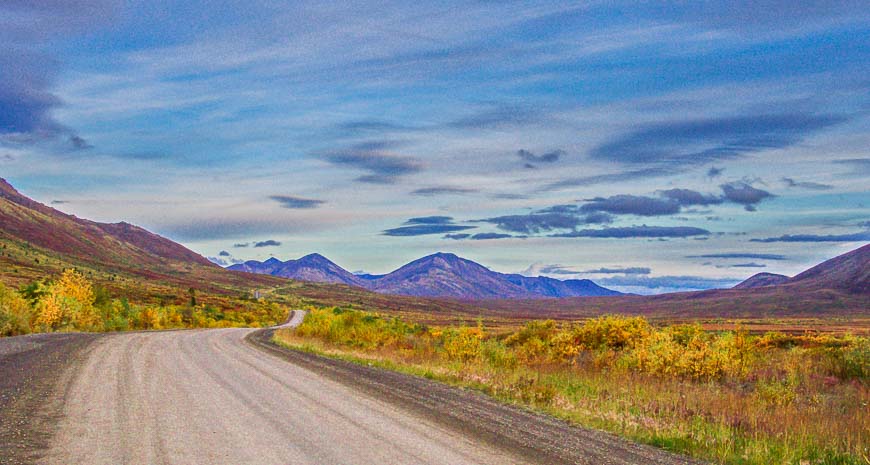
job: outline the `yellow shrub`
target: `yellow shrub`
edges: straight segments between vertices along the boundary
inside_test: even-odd
[[[448,359],[459,361],[468,361],[476,359],[481,355],[481,344],[484,337],[483,327],[480,325],[477,327],[461,327],[457,329],[450,329],[445,331],[443,337],[443,347]]]

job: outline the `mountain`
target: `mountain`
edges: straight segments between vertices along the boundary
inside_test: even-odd
[[[854,294],[870,295],[870,243],[855,250],[828,260],[805,271],[788,280],[785,285],[791,288],[820,289],[835,289]]]
[[[228,269],[236,271],[265,274],[304,281],[327,283],[341,283],[361,287],[365,287],[364,279],[352,274],[321,255],[314,252],[297,260],[290,260],[283,262],[273,257],[264,262],[250,261],[230,266]]]
[[[79,218],[62,212],[26,197],[4,180],[0,178],[0,280],[10,285],[21,285],[56,274],[65,268],[76,267],[105,287],[128,290],[148,287],[154,295],[168,296],[190,288],[226,294],[253,287],[273,286],[282,282],[275,278],[231,272],[211,263],[207,259],[177,243],[129,223],[101,223]]]
[[[523,298],[532,297],[529,292],[505,279],[504,275],[492,271],[472,261],[447,253],[436,253],[411,262],[377,280],[372,281],[368,287],[376,292],[423,297],[454,297],[479,299],[492,298]]]
[[[449,253],[436,253],[411,262],[386,275],[353,275],[319,254],[311,254],[300,259],[283,262],[273,258],[264,262],[250,261],[230,266],[230,270],[267,274],[312,282],[341,283],[364,288],[383,294],[404,295],[419,297],[450,297],[468,299],[530,298],[621,295],[620,293],[601,287],[589,280],[569,280],[563,281],[546,277],[527,277],[520,275],[494,272],[477,263]]]
[[[523,288],[528,292],[549,297],[605,296],[621,295],[621,293],[600,286],[588,279],[580,279],[560,280],[543,276],[537,277],[528,277],[517,274],[511,274],[507,275],[503,275],[505,279]]]
[[[733,287],[733,289],[748,289],[782,284],[791,279],[787,276],[779,274],[762,272],[754,275],[738,284]]]

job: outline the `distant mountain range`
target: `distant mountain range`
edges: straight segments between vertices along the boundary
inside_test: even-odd
[[[644,296],[618,295],[587,280],[562,280],[497,273],[451,254],[435,254],[415,261],[387,275],[354,275],[317,254],[286,262],[275,259],[259,262],[250,262],[232,267],[249,273],[226,270],[179,244],[129,223],[100,223],[75,217],[28,198],[0,178],[0,282],[14,287],[58,275],[64,268],[76,267],[98,284],[120,295],[162,302],[184,300],[190,287],[214,296],[245,295],[256,289],[277,289],[302,301],[326,305],[351,305],[374,310],[406,310],[476,314],[486,312],[507,317],[575,319],[604,312],[691,317],[699,315],[740,318],[791,315],[806,317],[825,315],[866,315],[870,306],[870,244],[823,262],[791,278],[768,273],[754,276],[734,288]],[[461,299],[427,299],[421,296],[445,295],[475,297],[476,301]],[[315,282],[291,283],[278,275]],[[544,296],[585,296],[581,298],[540,299]]]
[[[450,297],[468,299],[526,299],[551,297],[616,296],[622,293],[602,287],[587,279],[558,280],[546,277],[528,277],[517,274],[506,274],[495,272],[473,261],[448,253],[436,253],[411,262],[386,275],[354,275],[319,254],[311,254],[296,260],[281,261],[274,258],[261,262],[254,260],[230,266],[230,270],[264,274],[306,281],[340,283],[360,287],[380,293],[425,297]]]

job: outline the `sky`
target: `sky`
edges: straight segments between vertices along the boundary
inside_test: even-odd
[[[870,242],[870,8],[862,1],[532,2],[312,2],[160,0],[7,0],[0,4],[0,175],[29,196],[65,212],[98,221],[134,223],[172,239],[222,264],[274,256],[286,260],[317,251],[353,272],[385,273],[421,256],[440,251],[456,253],[495,270],[561,278],[589,278],[614,289],[645,294],[730,286],[758,272],[791,274]]]

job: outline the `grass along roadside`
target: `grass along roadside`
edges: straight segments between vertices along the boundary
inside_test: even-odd
[[[794,336],[775,333],[752,337],[739,331],[709,332],[692,325],[653,327],[641,318],[604,317],[576,326],[537,321],[513,333],[491,335],[484,326],[430,327],[353,310],[313,308],[299,329],[276,331],[275,340],[286,346],[415,375],[481,391],[500,400],[542,411],[584,426],[605,430],[639,441],[719,463],[736,464],[867,464],[870,423],[865,413],[868,407],[868,342],[866,338],[810,335]]]

